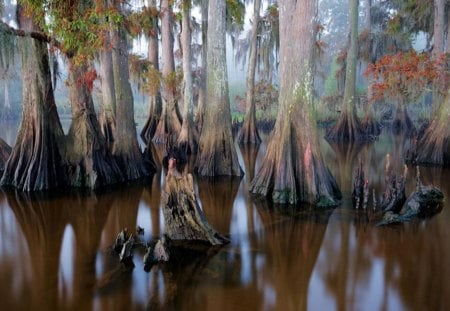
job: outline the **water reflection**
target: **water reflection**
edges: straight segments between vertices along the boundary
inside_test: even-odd
[[[0,289],[2,293],[2,309],[61,310],[69,309],[174,310],[371,310],[390,309],[401,310],[446,309],[450,302],[450,243],[450,211],[448,207],[450,171],[433,168],[420,168],[424,184],[432,183],[441,188],[447,199],[443,211],[431,219],[419,220],[400,226],[380,228],[373,226],[377,213],[371,210],[353,210],[349,199],[354,169],[361,158],[371,186],[379,197],[384,187],[384,157],[389,152],[395,170],[402,171],[402,158],[408,144],[402,137],[383,134],[378,141],[365,145],[339,148],[320,141],[325,160],[344,190],[344,204],[335,210],[314,211],[305,207],[296,210],[270,205],[263,201],[255,201],[248,192],[248,187],[260,163],[266,147],[263,143],[259,149],[240,147],[240,159],[247,173],[242,179],[198,180],[196,186],[200,203],[209,222],[220,232],[230,235],[231,243],[224,248],[184,245],[173,255],[180,259],[165,265],[157,265],[148,273],[144,272],[142,261],[143,253],[138,249],[134,256],[135,269],[122,265],[110,250],[118,231],[125,227],[133,232],[137,224],[145,228],[145,241],[161,235],[165,231],[160,197],[165,173],[161,170],[149,181],[139,184],[123,186],[97,193],[59,193],[40,196],[9,192],[0,194]],[[413,190],[415,170],[410,167],[407,193]],[[165,150],[154,147],[156,161],[160,163]]]

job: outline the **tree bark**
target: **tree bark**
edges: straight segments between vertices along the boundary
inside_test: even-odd
[[[208,242],[214,245],[226,244],[229,240],[222,236],[211,227],[198,204],[194,189],[192,174],[182,175],[169,172],[166,178],[166,184],[162,199],[164,206],[164,210],[165,232],[171,240],[200,240]]]
[[[202,0],[201,11],[202,33],[202,39],[201,62],[201,72],[199,92],[198,97],[197,112],[195,118],[195,122],[198,132],[201,133],[203,125],[204,120],[204,116],[206,104],[206,89],[207,67],[207,43],[208,21],[208,0]]]
[[[207,40],[208,44],[207,61],[207,105],[205,110],[204,123],[199,143],[200,152],[197,160],[196,167],[199,175],[204,176],[218,176],[222,175],[241,176],[243,173],[240,167],[232,136],[227,69],[226,63],[225,16],[225,0],[209,0],[208,23],[208,36]]]
[[[6,163],[8,160],[11,154],[12,149],[4,140],[0,138],[0,174],[2,174],[4,172]]]
[[[46,43],[26,37],[20,40],[19,44],[21,52],[23,91],[23,106],[21,126],[15,144],[1,180],[1,184],[12,186],[25,191],[43,190],[56,187],[65,183],[65,174],[62,163],[61,148],[64,138],[64,134],[60,122],[55,103],[51,79],[47,45]],[[19,25],[25,31],[36,31],[37,28],[32,18],[26,15],[23,8],[19,5],[18,10]]]
[[[113,149],[113,154],[126,180],[138,179],[150,174],[149,169],[144,164],[143,156],[138,143],[135,123],[134,118],[133,96],[129,80],[128,63],[128,50],[125,30],[121,25],[119,28],[113,31],[112,41],[113,49],[112,59],[113,61],[114,81],[116,97],[116,128],[115,139]],[[120,4],[116,3],[116,7],[120,9]]]
[[[193,87],[191,63],[192,63],[191,50],[191,35],[190,22],[191,18],[190,9],[190,1],[185,0],[185,3],[182,4],[183,8],[182,15],[182,25],[181,42],[183,57],[183,80],[184,84],[183,89],[184,96],[183,105],[183,121],[180,134],[177,142],[180,147],[188,153],[197,153],[198,143],[198,136],[193,120],[193,94],[192,96]]]
[[[101,110],[99,114],[99,119],[101,131],[103,134],[107,142],[114,142],[116,107],[116,101],[114,85],[114,79],[112,59],[112,52],[107,46],[105,49],[99,52],[101,86],[102,96],[102,103]],[[108,46],[110,43],[110,34],[108,31],[105,35],[107,36],[106,42]]]
[[[367,139],[359,120],[356,114],[355,99],[356,69],[358,36],[358,12],[359,0],[349,0],[350,14],[350,45],[347,52],[346,67],[345,81],[343,101],[340,117],[336,124],[327,134],[327,139],[333,141],[339,142],[344,141],[361,141]]]
[[[317,0],[281,0],[280,5],[280,83],[279,110],[274,130],[268,144],[266,153],[260,169],[252,183],[250,192],[271,198],[276,203],[288,203],[292,204],[304,202],[320,206],[334,206],[338,204],[341,194],[334,177],[326,166],[319,150],[318,137],[310,112],[313,102],[312,94],[313,88],[312,78],[313,74],[312,70],[315,35],[317,4]]]
[[[175,96],[175,69],[173,45],[173,11],[169,0],[161,0],[161,26],[162,48],[162,101],[163,105],[162,114],[156,129],[153,139],[153,143],[166,143],[168,137],[174,136],[178,138],[181,128],[181,123],[178,117],[177,108],[177,104]]]
[[[259,17],[260,5],[260,0],[254,0],[254,10],[252,30],[251,44],[249,60],[249,64],[247,78],[246,107],[246,113],[242,127],[238,135],[238,142],[244,144],[259,144],[261,141],[256,124],[256,110],[254,97],[255,87],[255,75],[257,60],[257,45],[258,27],[260,16]]]
[[[86,77],[88,70],[88,65],[83,65],[76,67],[69,58],[69,79],[68,81],[72,111],[72,123],[67,137],[66,148],[66,158],[68,166],[68,184],[77,187],[97,188],[102,186],[116,183],[122,181],[123,177],[118,166],[107,145],[105,138],[101,132],[100,125],[96,117],[91,92],[87,84]]]
[[[158,86],[158,91],[154,94],[150,94],[149,99],[149,115],[145,124],[141,132],[141,136],[143,140],[147,143],[151,141],[154,135],[161,115],[162,105],[161,98],[161,94]],[[148,32],[148,59],[152,70],[159,71],[159,55],[158,32],[158,21],[156,17],[153,17],[153,21],[151,29]],[[152,9],[153,7],[156,11],[156,0],[150,0],[149,5]],[[155,83],[155,81],[151,81],[150,83]]]

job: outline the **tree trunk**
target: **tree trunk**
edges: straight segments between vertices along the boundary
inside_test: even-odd
[[[161,114],[162,104],[160,91],[158,86],[157,88],[156,94],[150,94],[149,99],[149,115],[145,124],[141,132],[141,136],[143,140],[147,143],[151,141],[155,133]],[[156,17],[153,17],[153,21],[151,29],[148,32],[148,59],[152,70],[159,72],[159,55],[158,32],[158,21]],[[150,0],[149,6],[155,10],[156,10],[156,0]],[[156,81],[150,81],[150,83],[156,83]],[[157,83],[159,84],[159,80]]]
[[[116,128],[115,139],[113,149],[113,154],[126,180],[138,179],[143,177],[149,175],[150,171],[144,164],[142,153],[138,143],[135,123],[134,118],[134,109],[133,96],[129,80],[128,63],[128,55],[126,35],[124,28],[120,26],[118,29],[113,31],[112,41],[113,47],[113,56],[112,54],[116,100]],[[120,5],[116,4],[117,8]]]
[[[161,0],[161,26],[162,48],[162,80],[162,101],[163,105],[162,114],[156,129],[153,139],[153,143],[165,143],[170,136],[178,137],[181,129],[181,123],[178,117],[175,95],[176,82],[175,81],[175,68],[173,46],[173,34],[172,29],[173,25],[172,6],[169,2],[169,0]]]
[[[450,167],[450,92],[448,92],[443,104],[440,107],[432,122],[425,132],[423,136],[418,139],[416,150],[416,159],[411,159],[417,161],[418,164],[425,164],[446,167]]]
[[[207,42],[208,20],[208,0],[202,0],[201,10],[202,32],[202,40],[201,63],[201,71],[199,92],[198,97],[197,112],[195,118],[195,122],[198,132],[201,133],[203,125],[204,120],[204,116],[206,104],[206,89],[207,67]]]
[[[0,174],[2,174],[4,172],[6,163],[8,160],[11,154],[12,149],[4,140],[0,138]]]
[[[192,93],[193,89],[192,72],[191,66],[192,61],[191,52],[191,36],[190,21],[191,17],[190,10],[190,3],[183,3],[182,22],[181,44],[183,56],[183,76],[184,88],[183,92],[184,97],[183,104],[183,121],[180,134],[177,142],[180,147],[188,153],[197,153],[198,143],[198,135],[193,122],[193,97]]]
[[[19,40],[19,47],[21,51],[23,91],[23,106],[21,126],[15,144],[1,180],[1,184],[13,186],[25,191],[43,190],[56,187],[65,183],[65,174],[61,159],[61,148],[64,138],[64,134],[61,126],[54,99],[49,63],[47,44],[27,37]],[[26,31],[33,31],[37,29],[32,18],[26,15],[23,8],[19,5],[18,10],[19,26]]]
[[[225,11],[226,7],[225,0],[209,0],[208,23],[208,36],[207,40],[208,44],[207,61],[207,105],[205,111],[204,122],[199,145],[200,151],[196,165],[198,174],[202,176],[213,176],[228,175],[241,176],[243,173],[240,167],[232,136],[227,69],[226,63],[225,16]]]
[[[414,134],[415,130],[415,127],[410,118],[403,100],[399,100],[399,101],[396,108],[396,112],[393,120],[392,127],[392,131],[396,134],[398,134],[402,132],[407,134],[409,135]]]
[[[10,91],[9,81],[10,80],[6,79],[4,81],[4,102],[3,109],[1,117],[3,120],[7,120],[11,118],[12,117],[11,104],[10,98],[10,94],[9,89]]]
[[[107,49],[106,49],[99,52],[101,86],[102,96],[102,101],[101,110],[99,113],[99,119],[101,131],[105,138],[107,142],[114,142],[116,107],[116,102],[114,84],[114,78],[112,60],[112,51]],[[106,35],[107,36],[111,35],[108,32]]]
[[[434,0],[434,11],[433,42],[434,40],[433,49],[433,57],[437,57],[444,52],[444,41],[445,37],[444,34],[446,25],[445,24],[445,14],[446,10],[445,6],[446,2],[445,0]]]
[[[118,166],[107,145],[105,138],[101,132],[99,123],[96,117],[91,92],[87,84],[91,82],[85,80],[88,72],[88,66],[84,65],[77,68],[69,58],[69,81],[68,81],[72,111],[72,123],[67,137],[66,150],[66,159],[68,163],[68,184],[77,187],[97,188],[102,186],[119,182],[123,180],[122,175]]]
[[[280,4],[280,81],[279,112],[273,133],[268,143],[267,151],[260,169],[252,183],[250,191],[270,198],[276,203],[288,203],[292,204],[303,202],[321,206],[336,206],[342,196],[334,178],[324,162],[319,150],[318,136],[311,117],[313,84],[312,80],[313,74],[312,70],[315,36],[317,0],[282,0]]]
[[[257,59],[257,45],[258,27],[260,16],[259,17],[260,5],[260,0],[254,0],[254,10],[251,43],[247,81],[246,104],[246,113],[242,127],[238,135],[238,142],[244,144],[259,144],[261,141],[256,124],[256,112],[254,96],[255,88],[255,74]]]
[[[362,141],[368,139],[364,133],[359,120],[356,114],[355,99],[356,69],[357,57],[358,23],[358,8],[359,0],[349,0],[350,14],[350,45],[347,53],[345,81],[343,101],[340,117],[335,126],[329,130],[326,136],[328,140],[337,142],[348,141]]]

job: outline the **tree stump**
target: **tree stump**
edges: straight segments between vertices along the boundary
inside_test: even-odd
[[[206,219],[199,205],[194,191],[193,178],[191,174],[181,174],[174,168],[170,168],[167,175],[165,188],[162,199],[164,206],[164,218],[166,235],[172,240],[195,240],[206,241],[213,245],[221,245],[229,242],[229,240],[215,231],[210,225]]]

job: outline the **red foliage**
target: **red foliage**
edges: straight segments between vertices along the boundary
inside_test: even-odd
[[[373,98],[370,100],[377,100],[385,98],[390,98],[408,100],[413,100],[422,94],[425,89],[433,87],[438,92],[445,94],[449,86],[450,76],[447,63],[448,55],[443,54],[433,58],[427,53],[417,53],[415,50],[404,53],[399,51],[398,54],[386,55],[376,62],[368,65],[365,75],[374,79],[373,90]]]
[[[77,82],[78,86],[80,86],[85,85],[88,89],[91,93],[92,92],[94,83],[98,76],[96,71],[95,68],[92,68],[88,70],[82,76],[78,77]]]

